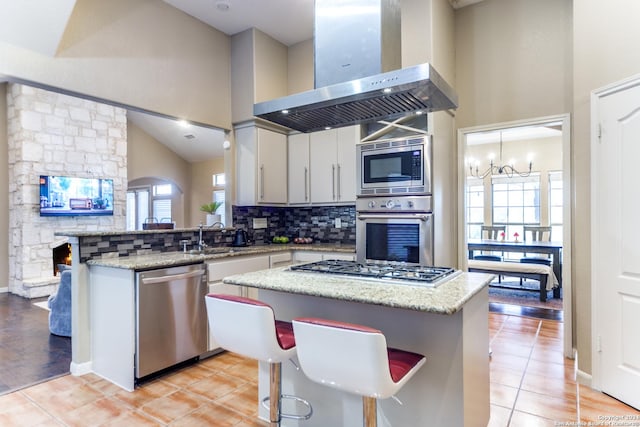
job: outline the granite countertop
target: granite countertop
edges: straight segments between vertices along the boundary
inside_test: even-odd
[[[99,266],[135,270],[141,270],[193,264],[233,257],[251,255],[266,255],[279,252],[296,250],[301,251],[309,251],[355,253],[355,245],[319,244],[274,244],[272,245],[260,245],[241,247],[215,247],[207,248],[204,253],[163,252],[121,257],[109,256],[89,260],[85,263],[90,266]]]
[[[481,273],[461,273],[437,287],[382,283],[327,274],[291,271],[286,267],[225,277],[224,283],[303,295],[316,296],[348,301],[448,315],[458,312],[468,300],[487,286],[494,276]]]

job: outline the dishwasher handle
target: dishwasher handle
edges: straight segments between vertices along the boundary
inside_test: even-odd
[[[204,275],[205,273],[204,269],[180,274],[162,276],[158,277],[141,278],[142,284],[150,284],[163,283],[175,280],[181,280]]]

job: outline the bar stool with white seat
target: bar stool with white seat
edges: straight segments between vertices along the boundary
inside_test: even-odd
[[[270,427],[280,426],[281,418],[286,418],[302,420],[310,418],[312,414],[311,404],[298,396],[283,395],[281,391],[281,363],[296,356],[295,339],[291,323],[275,319],[272,307],[258,300],[233,295],[217,294],[209,294],[205,297],[210,332],[221,348],[248,357],[269,363],[270,373],[270,394],[261,401],[264,407],[269,401]],[[309,412],[303,415],[285,414],[281,412],[281,398],[294,399],[309,408]]]
[[[387,347],[386,338],[380,330],[361,325],[316,318],[297,318],[292,321],[296,342],[298,360],[305,375],[314,382],[362,396],[363,400],[363,426],[368,427],[375,427],[377,423],[377,399],[384,399],[394,396],[420,368],[425,362],[425,356],[416,353]]]

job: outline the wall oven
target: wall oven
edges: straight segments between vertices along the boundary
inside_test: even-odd
[[[405,196],[401,197],[361,197],[356,200],[356,256],[357,262],[362,263],[373,261],[388,262],[402,262],[427,266],[433,266],[434,259],[433,246],[433,229],[432,200],[431,196]]]
[[[430,136],[426,135],[390,139],[358,144],[357,149],[357,176],[359,177],[358,196],[395,195],[431,194],[431,163],[432,153]]]

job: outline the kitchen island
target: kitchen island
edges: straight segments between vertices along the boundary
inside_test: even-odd
[[[397,395],[402,405],[391,399],[378,401],[379,426],[486,426],[489,419],[489,371],[488,284],[493,276],[484,274],[462,273],[436,287],[381,283],[331,275],[289,271],[286,267],[271,270],[226,277],[224,283],[257,288],[259,299],[273,306],[277,319],[290,320],[296,317],[322,317],[340,321],[364,324],[379,329],[387,336],[387,345],[427,355],[427,362]],[[309,401],[313,405],[314,415],[307,421],[284,420],[283,426],[297,426],[360,425],[362,418],[361,397],[319,385],[310,381],[292,364],[284,363],[282,369],[283,393],[297,395]],[[268,365],[261,362],[259,370],[259,396],[268,396]],[[267,421],[268,411],[259,405],[259,416]]]
[[[134,372],[132,362],[135,354],[135,293],[136,273],[143,271],[201,264],[206,266],[210,292],[224,287],[221,281],[223,276],[242,272],[260,270],[288,262],[305,262],[307,257],[320,258],[331,255],[354,257],[355,247],[350,245],[314,243],[310,244],[290,244],[238,247],[228,247],[224,237],[234,229],[208,229],[205,233],[205,241],[212,244],[203,251],[194,250],[199,239],[199,228],[185,229],[141,231],[128,232],[124,231],[91,232],[87,231],[56,232],[57,236],[65,237],[71,245],[73,263],[71,294],[72,356],[70,370],[73,375],[96,374],[128,390],[134,390]],[[183,250],[185,240],[189,242],[187,250]],[[223,264],[233,264],[225,268],[218,268]],[[216,343],[209,343],[212,349]]]

